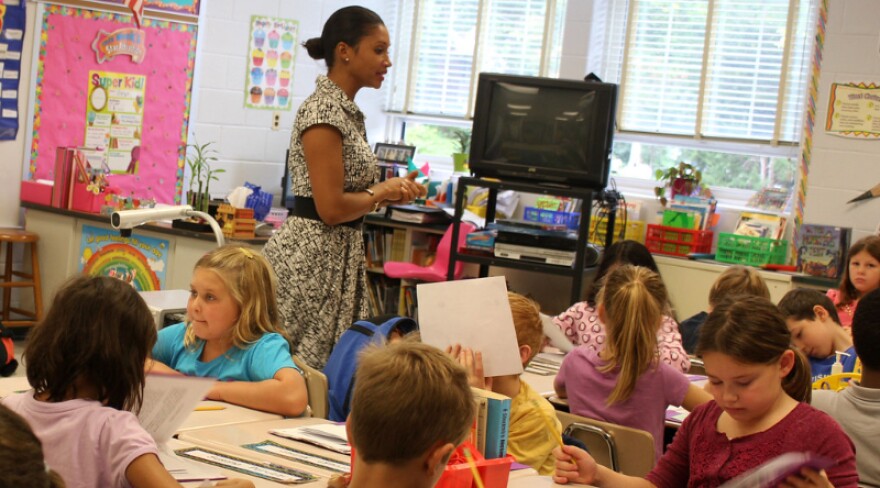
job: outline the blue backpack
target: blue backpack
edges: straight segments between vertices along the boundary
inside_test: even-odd
[[[363,348],[372,343],[380,344],[387,340],[391,332],[396,329],[403,335],[418,329],[416,322],[412,318],[393,315],[382,316],[356,322],[342,334],[333,349],[323,371],[328,380],[329,398],[329,420],[334,421],[345,421],[350,411],[350,403],[358,355]]]

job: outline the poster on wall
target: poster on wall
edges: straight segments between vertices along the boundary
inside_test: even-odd
[[[252,16],[248,48],[249,52],[246,79],[245,107],[249,108],[279,110],[291,110],[291,89],[295,56],[295,49],[298,31],[298,22],[293,20],[259,16]]]
[[[55,150],[59,147],[95,147],[102,137],[108,148],[107,163],[122,174],[110,174],[106,179],[120,194],[141,200],[154,199],[159,203],[180,203],[184,170],[196,44],[198,25],[145,18],[141,30],[144,36],[146,51],[139,63],[132,55],[119,55],[99,60],[93,44],[101,32],[112,33],[131,27],[131,16],[46,4],[41,22],[35,84],[38,88],[35,99],[32,144],[30,150],[30,173],[37,179],[53,179]],[[133,86],[95,90],[94,74],[99,76],[98,84],[118,84],[120,79],[129,80]],[[90,126],[90,112],[94,113],[93,124],[98,121],[106,125],[100,129]],[[109,140],[104,134],[109,129]],[[110,156],[111,149],[117,152]]]
[[[83,224],[81,238],[79,271],[91,275],[104,275],[118,278],[131,284],[139,291],[152,291],[164,289],[168,257],[169,241],[134,234],[127,238],[121,237],[117,230],[96,227]]]
[[[84,147],[98,151],[102,154],[102,166],[114,173],[124,173],[135,174],[138,170],[138,161],[144,108],[146,76],[96,71],[90,71],[88,75],[88,90]]]
[[[832,83],[826,122],[826,132],[837,135],[849,137],[876,138],[880,137],[880,86],[873,83],[850,83],[844,84]]]
[[[23,0],[6,0],[0,2],[0,140],[13,140],[17,137],[18,123],[19,82],[21,74],[21,62],[26,16],[26,11]]]

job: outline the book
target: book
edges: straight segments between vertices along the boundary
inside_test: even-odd
[[[390,219],[394,221],[421,224],[450,222],[450,217],[445,211],[439,208],[421,205],[409,204],[407,205],[392,205],[388,207],[390,212]]]
[[[807,452],[789,452],[774,458],[757,467],[742,474],[722,484],[720,488],[768,488],[775,487],[789,476],[797,473],[803,468],[807,467],[817,471],[834,466],[836,462],[828,458]]]
[[[734,234],[752,237],[768,238],[776,240],[781,239],[784,233],[787,220],[784,216],[755,212],[746,211],[741,212],[739,220],[734,230]]]
[[[271,429],[270,433],[281,437],[310,443],[326,449],[345,454],[351,454],[351,447],[348,443],[347,435],[345,429],[345,424],[319,424],[293,428]]]
[[[797,260],[797,268],[800,272],[814,276],[836,279],[840,276],[844,266],[850,238],[851,229],[843,227],[813,224],[803,224],[796,236]]]
[[[486,427],[488,411],[488,399],[482,396],[474,395],[474,399],[476,407],[476,412],[474,426],[474,436],[473,443],[481,454],[485,457],[486,437]]]
[[[485,427],[485,446],[483,454],[486,459],[495,459],[507,456],[507,444],[509,433],[509,424],[511,399],[503,395],[491,391],[474,388],[472,388],[475,397],[485,398],[487,403]]]
[[[51,201],[52,206],[58,208],[68,208],[69,195],[71,182],[70,182],[73,166],[73,152],[72,148],[62,147],[56,148],[56,154],[54,172],[54,184]]]

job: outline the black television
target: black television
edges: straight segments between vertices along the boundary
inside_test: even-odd
[[[569,80],[488,73],[479,73],[469,165],[474,176],[531,181],[577,187],[604,189],[608,181],[615,120],[617,84],[589,81]]]

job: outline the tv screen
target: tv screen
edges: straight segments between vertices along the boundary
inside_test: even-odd
[[[476,176],[532,180],[578,187],[601,189],[606,186],[609,172],[616,106],[617,86],[609,83],[481,73],[479,78],[473,126],[469,167]]]

